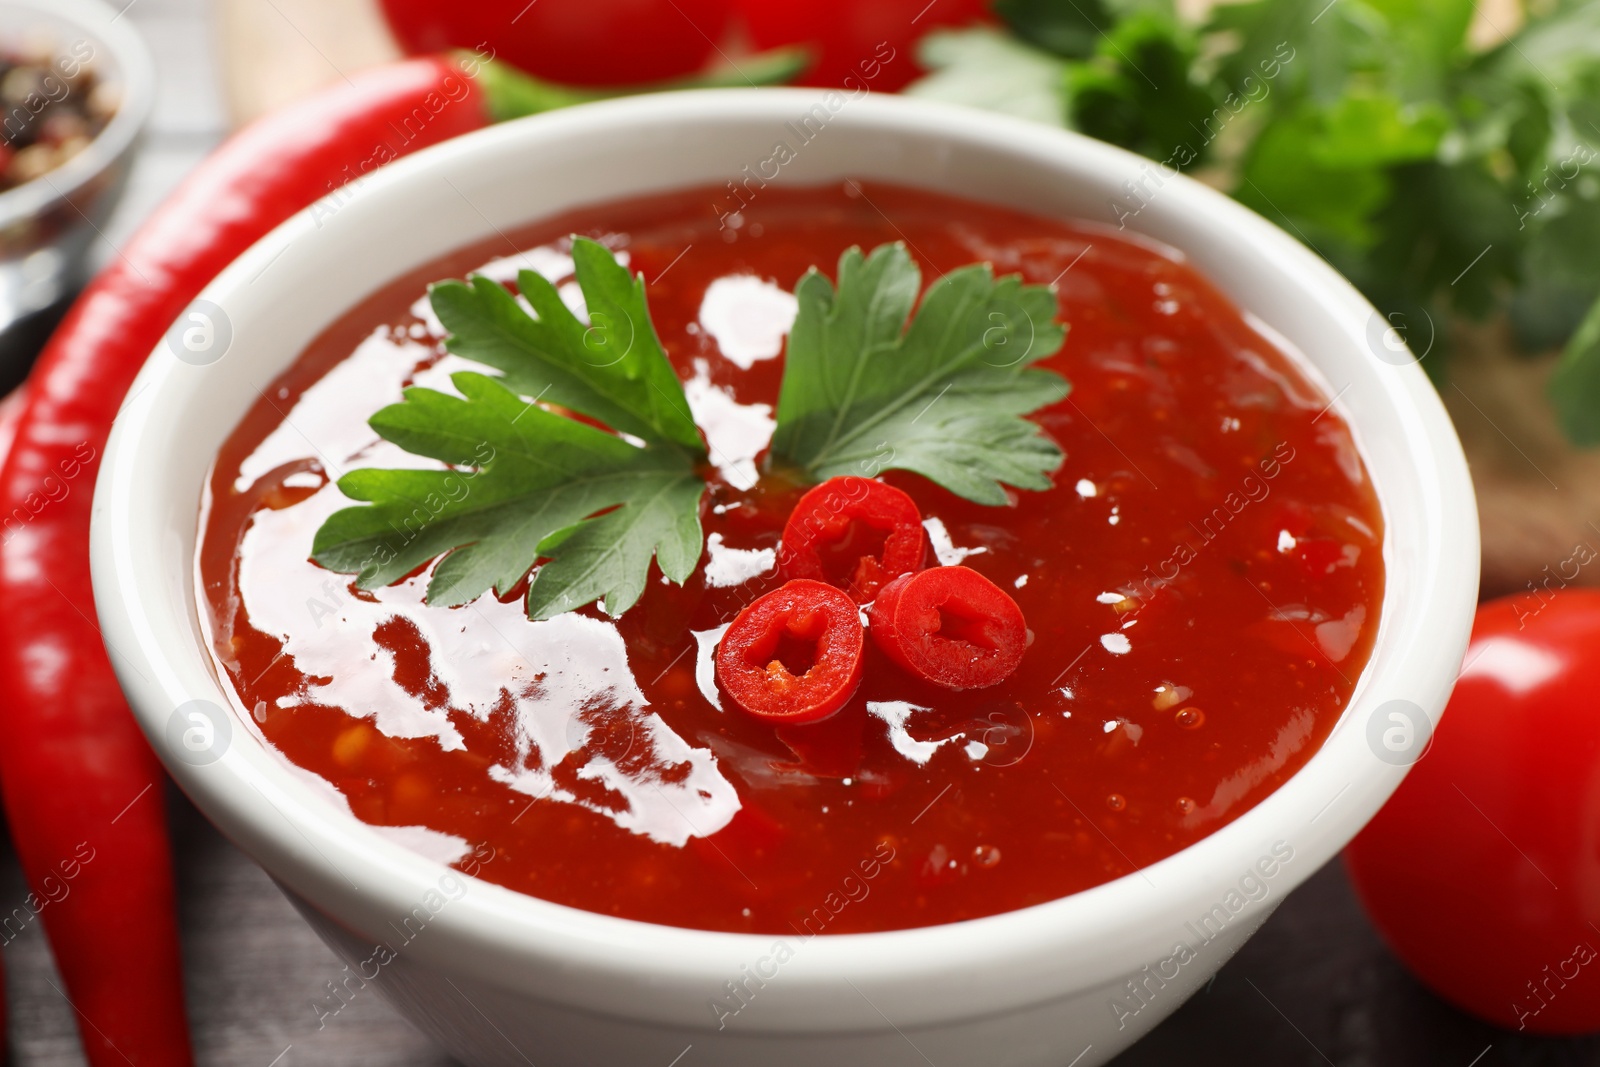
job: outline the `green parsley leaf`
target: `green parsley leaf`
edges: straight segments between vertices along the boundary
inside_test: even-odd
[[[1288,227],[1321,251],[1326,238],[1366,249],[1380,236],[1372,217],[1392,196],[1391,166],[1434,158],[1449,122],[1437,107],[1408,107],[1391,97],[1377,94],[1348,95],[1327,108],[1307,101],[1290,114],[1269,125],[1253,143],[1243,163],[1237,199]]]
[[[1002,484],[1044,490],[1063,456],[1037,425],[1020,417],[1065,397],[1070,386],[1059,374],[1030,367],[1060,349],[1065,330],[1055,322],[1057,304],[1048,287],[1024,285],[1016,275],[995,279],[988,264],[976,264],[949,272],[929,287],[916,307],[922,274],[901,243],[880,246],[868,256],[852,247],[839,258],[836,287],[814,267],[797,284],[798,314],[788,340],[771,455],[819,480],[842,474],[873,476],[888,468],[914,471],[975,502],[996,506],[1007,502]]]
[[[1535,351],[1550,349],[1573,335],[1600,294],[1600,263],[1596,263],[1596,249],[1600,247],[1600,201],[1572,195],[1554,202],[1532,220],[1523,261],[1521,284],[1510,306],[1511,322],[1524,346]],[[1600,390],[1586,395],[1591,406],[1600,400]]]
[[[341,492],[362,504],[332,514],[313,538],[312,559],[334,571],[357,574],[360,588],[386,586],[442,554],[427,586],[430,603],[465,604],[491,588],[506,595],[543,556],[526,594],[529,617],[543,619],[602,599],[607,612],[620,615],[642,595],[653,557],[667,578],[680,584],[691,573],[702,551],[698,506],[706,486],[695,465],[706,453],[679,383],[650,322],[641,280],[632,277],[601,244],[577,237],[572,255],[591,324],[578,320],[546,278],[524,270],[517,281],[536,319],[500,284],[482,276],[437,284],[431,291],[434,310],[449,331],[448,350],[502,371],[503,378],[465,371],[451,377],[460,397],[426,388],[406,389],[403,401],[380,410],[369,423],[380,436],[412,453],[450,465],[446,470],[356,470],[339,479]],[[540,407],[540,401],[560,405],[640,440],[642,445]]]
[[[1194,158],[1203,158],[1212,139],[1205,133],[1209,121],[1224,115],[1208,86],[1191,77],[1199,45],[1193,35],[1170,16],[1149,10],[1124,19],[1111,32],[1102,34],[1092,61],[1070,67],[1066,81],[1072,125],[1084,133],[1139,152],[1155,159],[1167,159],[1182,145],[1199,145]]]
[[[995,6],[1017,35],[1013,38],[988,27],[929,33],[919,45],[918,61],[933,72],[904,89],[905,94],[964,104],[1075,129],[1164,160],[1181,145],[1191,146],[1186,165],[1205,155],[1211,139],[1206,132],[1223,113],[1210,87],[1192,76],[1199,43],[1160,0],[1114,0],[1110,5],[1084,0],[1012,0]]]
[[[1173,0],[995,0],[992,6],[995,13],[1018,37],[1066,59],[1086,59],[1095,54],[1103,39],[1121,20],[1149,14],[1172,20],[1177,16]]]
[[[1094,53],[1098,41],[1115,22],[1115,16],[1101,0],[994,0],[993,10],[1017,36],[1038,47],[1068,59],[1085,59]]]
[[[1063,90],[1067,61],[985,26],[964,30],[940,30],[927,34],[918,45],[917,61],[931,73],[901,90],[906,95],[972,106],[1058,126],[1067,125]]]
[[[1600,301],[1597,301],[1574,332],[1548,385],[1550,399],[1559,416],[1563,429],[1574,443],[1583,446],[1600,445],[1600,390]]]
[[[657,339],[647,310],[642,279],[631,276],[602,245],[582,237],[574,239],[572,254],[591,323],[583,323],[565,305],[555,287],[541,275],[525,269],[518,274],[518,287],[538,318],[531,318],[505,287],[487,277],[437,283],[430,292],[433,309],[450,334],[445,343],[450,352],[503,371],[506,385],[517,393],[573,409],[647,442],[674,444],[698,456],[705,450],[678,380]]]
[[[469,602],[492,587],[503,596],[519,582],[540,555],[552,559],[538,570],[527,593],[529,617],[541,620],[602,598],[614,616],[638,601],[654,555],[668,579],[682,583],[702,552],[698,504],[705,485],[684,452],[657,446],[637,447],[611,434],[545,410],[508,390],[498,379],[469,371],[451,377],[460,397],[421,387],[408,388],[403,402],[381,409],[370,422],[380,435],[410,451],[466,470],[355,470],[338,481],[342,493],[365,504],[332,514],[315,536],[312,558],[334,571],[356,572],[362,589],[387,585],[445,552],[428,585],[429,601],[452,606]]]
[[[1509,188],[1516,218],[1514,239],[1520,244],[1521,261],[1513,276],[1518,287],[1508,309],[1518,342],[1525,348],[1536,351],[1554,347],[1575,334],[1590,304],[1600,295],[1600,261],[1593,253],[1600,232],[1600,194],[1593,177],[1600,145],[1600,5],[1571,3],[1532,21],[1517,38],[1485,56],[1472,72],[1468,88],[1485,113],[1478,125],[1500,135],[1518,173]],[[1600,404],[1599,390],[1586,397],[1591,405]]]
[[[1237,42],[1220,58],[1219,71],[1222,81],[1235,91],[1244,91],[1252,79],[1271,84],[1265,103],[1274,110],[1291,109],[1305,99],[1324,106],[1336,103],[1359,77],[1369,87],[1385,85],[1385,72],[1393,66],[1384,21],[1364,0],[1341,0],[1326,6],[1301,0],[1249,0],[1243,3],[1218,4],[1212,11],[1206,30]]]

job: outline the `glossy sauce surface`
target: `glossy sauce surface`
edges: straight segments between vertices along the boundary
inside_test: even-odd
[[[1041,903],[1130,873],[1201,838],[1255,805],[1305,763],[1339,718],[1371,649],[1383,590],[1382,521],[1359,454],[1327,395],[1214,288],[1171,253],[1092,226],[1078,227],[910,189],[854,186],[762,191],[729,229],[719,229],[710,188],[587,209],[465,249],[383,288],[324,333],[262,396],[218,454],[202,519],[202,605],[219,666],[254,727],[337,803],[407,846],[519,891],[593,911],[705,929],[812,934],[884,930],[955,921]],[[776,585],[772,552],[801,487],[760,477],[796,280],[814,263],[830,274],[844,247],[905,241],[926,277],[979,260],[1057,289],[1068,341],[1048,365],[1073,381],[1072,395],[1035,416],[1067,454],[1051,491],[1014,493],[1009,507],[975,506],[911,474],[886,476],[920,504],[938,562],[974,567],[1015,597],[1033,634],[1019,671],[994,688],[953,694],[908,677],[870,647],[862,689],[842,711],[817,725],[776,727],[744,715],[717,691],[710,664],[717,636],[743,605]],[[307,561],[314,530],[346,501],[330,481],[354,467],[426,465],[375,437],[364,421],[411,383],[448,389],[448,373],[471,365],[443,352],[424,298],[427,282],[482,269],[509,281],[519,265],[568,281],[567,233],[601,238],[646,277],[651,316],[710,444],[718,475],[702,507],[708,553],[683,589],[654,578],[641,602],[616,621],[591,609],[532,624],[516,599],[449,609],[424,604],[425,573],[371,594]]]

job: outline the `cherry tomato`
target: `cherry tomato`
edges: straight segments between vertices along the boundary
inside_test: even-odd
[[[993,686],[1015,671],[1027,646],[1027,626],[1021,610],[1009,595],[973,569],[958,566],[934,568],[902,576],[884,586],[869,609],[872,640],[900,668],[944,688],[960,690]]]
[[[984,0],[807,0],[801,3],[778,0],[737,0],[755,45],[764,49],[789,44],[807,44],[817,52],[817,60],[800,80],[800,84],[895,92],[923,73],[913,55],[916,42],[931,29],[965,24],[982,16],[988,6]]]
[[[922,567],[927,541],[919,509],[906,492],[863,476],[834,477],[804,493],[786,522],[779,548],[778,565],[784,577],[822,581],[843,588],[858,603],[870,601],[887,581]]]
[[[1600,1030],[1600,760],[1600,591],[1573,589],[1503,598],[1480,607],[1459,682],[1431,743],[1386,806],[1345,851],[1347,866],[1367,911],[1392,949],[1425,984],[1456,1005],[1503,1026],[1553,1034]]]
[[[727,32],[733,0],[475,0],[459,3],[442,3],[437,0],[380,0],[388,21],[398,40],[411,53],[430,53],[452,48],[476,48],[486,43],[498,58],[539,77],[568,85],[619,86],[661,81],[701,70]]]
[[[864,631],[856,604],[841,590],[819,581],[799,579],[761,597],[740,612],[723,636],[715,656],[717,679],[732,700],[748,713],[760,718],[787,723],[809,723],[828,717],[845,704],[858,688],[863,672]]]

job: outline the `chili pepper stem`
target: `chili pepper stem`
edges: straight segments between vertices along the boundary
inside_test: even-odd
[[[786,47],[768,51],[711,71],[662,83],[606,88],[573,87],[537,78],[501,60],[485,60],[470,52],[456,53],[463,68],[470,70],[484,96],[490,122],[500,122],[582,103],[642,93],[703,88],[751,87],[786,83],[801,74],[811,62],[810,52],[802,47]]]

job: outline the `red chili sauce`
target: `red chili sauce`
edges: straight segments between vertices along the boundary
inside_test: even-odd
[[[1126,875],[1204,837],[1257,804],[1303,765],[1339,719],[1373,645],[1383,588],[1382,518],[1352,435],[1304,369],[1175,253],[1108,231],[903,188],[853,185],[766,191],[719,229],[713,188],[587,208],[466,248],[382,288],[327,330],[262,396],[219,452],[205,505],[199,571],[216,658],[254,727],[336,803],[408,846],[518,891],[595,912],[706,930],[807,934],[876,931],[951,922],[1038,904]],[[864,684],[843,710],[818,724],[775,726],[742,712],[717,690],[711,663],[719,628],[777,582],[771,560],[785,520],[804,487],[759,478],[797,279],[814,263],[830,274],[842,249],[899,240],[921,264],[925,278],[979,260],[1057,289],[1068,340],[1048,365],[1072,380],[1071,397],[1034,416],[1067,455],[1048,492],[1014,491],[1009,507],[978,506],[901,471],[885,476],[919,503],[938,560],[973,567],[1016,598],[1032,634],[1019,670],[997,686],[953,694],[908,676],[868,643]],[[424,604],[425,572],[371,594],[307,561],[314,531],[345,500],[330,479],[356,467],[427,464],[377,439],[364,420],[414,382],[442,388],[465,361],[444,354],[424,299],[427,283],[484,267],[509,280],[518,264],[567,280],[567,234],[601,238],[646,278],[652,319],[711,444],[718,475],[702,506],[708,553],[683,589],[654,576],[642,601],[615,621],[592,608],[533,624],[516,598],[445,609]]]

